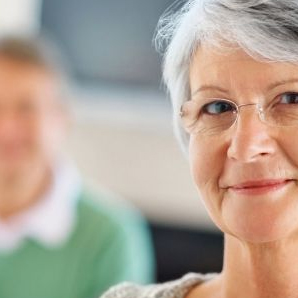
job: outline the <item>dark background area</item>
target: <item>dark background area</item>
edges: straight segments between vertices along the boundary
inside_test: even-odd
[[[156,258],[156,278],[158,282],[169,281],[180,277],[189,272],[198,272],[202,273],[215,272],[220,272],[222,268],[223,252],[223,237],[221,233],[211,232],[187,228],[162,225],[154,223],[150,224],[153,239]]]

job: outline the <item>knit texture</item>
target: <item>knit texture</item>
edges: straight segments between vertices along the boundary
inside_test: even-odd
[[[212,273],[206,275],[195,273],[189,273],[180,279],[160,284],[150,285],[145,286],[137,285],[130,283],[124,283],[117,286],[113,287],[100,298],[184,298],[192,288],[216,276],[216,274]]]

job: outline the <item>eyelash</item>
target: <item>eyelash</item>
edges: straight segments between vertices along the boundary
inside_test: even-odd
[[[217,112],[208,112],[208,108],[212,107],[210,106],[217,103],[224,99],[217,98],[219,99],[214,98],[212,101],[203,105],[200,110],[200,114],[205,114],[212,115],[223,114],[221,113],[229,110],[225,110],[221,112],[215,113]],[[289,95],[293,96],[293,95],[298,97],[298,92],[292,91],[289,91],[282,93],[277,96],[272,100],[270,104],[276,104],[281,102],[283,96]],[[293,103],[290,102],[289,104],[298,104],[298,101]],[[223,101],[223,103],[227,103],[225,102]],[[214,107],[215,109],[215,106]]]

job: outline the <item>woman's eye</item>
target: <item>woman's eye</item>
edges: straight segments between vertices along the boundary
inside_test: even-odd
[[[285,104],[298,104],[298,93],[291,92],[293,93],[286,93],[281,95],[280,98],[280,103]]]
[[[224,101],[213,101],[213,102],[206,104],[203,106],[202,111],[203,113],[212,115],[221,114],[226,112],[230,112],[235,110],[235,108],[231,103]]]

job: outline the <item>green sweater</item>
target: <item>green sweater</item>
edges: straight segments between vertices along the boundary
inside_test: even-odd
[[[82,193],[77,206],[77,221],[73,232],[65,244],[55,248],[47,248],[33,240],[27,239],[23,245],[13,252],[5,254],[0,253],[0,298],[90,298],[97,297],[111,286],[121,281],[126,280],[144,283],[151,282],[153,274],[153,261],[148,234],[145,223],[138,213],[126,207],[109,206],[105,203],[95,203],[90,194]]]

